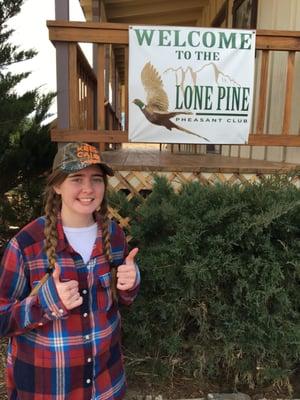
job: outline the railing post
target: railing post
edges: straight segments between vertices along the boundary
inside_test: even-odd
[[[56,59],[57,81],[57,124],[59,129],[65,129],[69,128],[69,89],[68,70],[69,66],[68,43],[57,42],[55,43],[56,51]],[[69,20],[69,0],[55,0],[55,16],[56,20]]]
[[[124,59],[125,65],[125,130],[128,131],[128,117],[129,113],[128,96],[129,73],[129,49],[127,45],[125,48],[125,61]]]
[[[105,45],[101,44],[103,45],[98,45],[97,58],[97,80],[98,78],[97,87],[97,130],[105,130],[105,93],[104,95],[105,87],[104,77],[105,59]],[[105,143],[100,143],[99,146],[100,151],[105,151]]]

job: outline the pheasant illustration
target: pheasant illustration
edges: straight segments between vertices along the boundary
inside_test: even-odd
[[[168,111],[169,103],[167,94],[164,89],[160,75],[149,61],[143,68],[141,75],[141,80],[147,95],[147,104],[145,104],[139,99],[134,99],[133,103],[139,107],[147,120],[153,124],[166,127],[169,131],[174,128],[203,139],[209,141],[208,139],[175,124],[171,119],[172,118],[180,114],[192,115],[191,112],[178,111],[170,112]]]

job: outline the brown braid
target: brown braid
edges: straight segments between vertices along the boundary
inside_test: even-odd
[[[64,173],[59,171],[55,171],[49,176],[44,196],[45,202],[45,216],[46,218],[44,231],[45,237],[45,248],[48,260],[49,265],[49,269],[42,279],[40,280],[39,284],[35,286],[29,295],[36,295],[40,287],[46,282],[50,275],[50,271],[54,270],[55,266],[56,258],[56,248],[58,239],[57,234],[56,226],[58,213],[61,208],[61,199],[59,195],[57,195],[53,188],[54,185],[58,185],[63,182],[67,175]]]
[[[45,235],[45,248],[47,256],[49,263],[49,267],[53,269],[55,268],[56,256],[56,248],[58,239],[57,236],[56,223],[57,225],[57,214],[60,209],[61,203],[58,195],[52,190],[47,197],[45,208],[45,214],[46,218],[44,231]]]
[[[60,211],[61,207],[61,197],[54,190],[54,186],[60,184],[64,181],[68,174],[60,171],[55,171],[49,176],[44,196],[45,200],[45,216],[46,218],[44,231],[45,237],[45,248],[47,256],[49,263],[49,268],[54,269],[56,260],[56,248],[58,239],[57,236],[57,228],[56,228],[58,212]]]
[[[111,287],[113,299],[116,301],[117,299],[117,271],[116,267],[112,265],[113,257],[112,259],[111,248],[109,228],[110,220],[108,216],[108,210],[106,193],[107,187],[107,177],[105,173],[104,175],[105,191],[103,199],[101,205],[100,209],[96,211],[95,216],[96,220],[100,222],[102,229],[102,237],[104,253],[108,262],[111,264],[111,277],[112,275]]]

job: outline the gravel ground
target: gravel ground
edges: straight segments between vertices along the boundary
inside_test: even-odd
[[[6,348],[7,340],[2,338],[0,338],[0,399],[3,400],[7,400],[5,382],[5,374],[6,356]]]

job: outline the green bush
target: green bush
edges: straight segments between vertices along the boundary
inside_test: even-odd
[[[250,389],[265,384],[287,384],[293,369],[299,360],[300,350],[300,192],[289,181],[289,177],[277,177],[263,180],[261,184],[204,186],[195,183],[187,184],[177,195],[163,178],[157,178],[152,194],[137,208],[131,232],[135,243],[140,247],[139,260],[142,278],[140,294],[130,312],[124,311],[124,340],[129,367],[153,374],[160,378],[172,378],[176,373],[182,376],[204,378],[212,383],[222,383],[232,390],[246,384]]]

